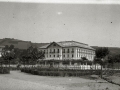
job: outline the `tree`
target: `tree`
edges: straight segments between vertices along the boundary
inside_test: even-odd
[[[4,45],[6,46],[2,49],[4,50],[8,50],[9,48],[9,46],[8,45]]]
[[[43,59],[44,58],[44,54],[46,53],[39,51],[38,50],[36,47],[34,49],[31,45],[27,50],[23,50],[23,51],[20,56],[20,59],[23,64],[24,62],[24,67],[26,63],[27,64],[32,64],[32,65],[37,63],[38,58],[39,59]]]
[[[13,58],[14,60],[14,54],[15,56],[14,51],[14,46],[12,45],[8,46],[7,44],[2,50],[2,57],[6,63],[6,61],[7,61],[9,65],[9,69],[10,67],[10,62]]]
[[[28,60],[26,59],[28,59],[28,55],[27,50],[23,50],[21,53],[19,59],[20,57],[20,63],[24,64],[25,67],[25,63],[26,64]]]
[[[109,66],[110,64],[113,68],[114,64],[115,63],[120,63],[120,54],[115,54],[117,55],[113,54],[111,54],[108,56],[108,60]]]
[[[40,51],[36,48],[33,48],[31,54],[33,64],[34,63],[36,63],[38,59],[43,59],[44,57],[45,52],[44,54],[44,52]]]
[[[101,66],[101,78],[102,76],[102,67],[105,60],[105,58],[109,53],[109,51],[107,47],[103,47],[96,49],[96,53],[95,51],[96,57],[94,61],[95,63],[99,63]]]
[[[10,51],[14,50],[14,45],[10,45],[9,48]]]
[[[23,51],[24,50],[22,50],[18,48],[14,48],[14,60],[11,61],[12,64],[16,64],[20,65],[21,61],[21,55]]]
[[[98,63],[103,64],[101,63],[102,61],[101,60],[105,58],[109,53],[109,52],[108,48],[104,47],[103,47],[96,49],[95,55],[96,54],[95,62],[100,62]]]
[[[120,54],[116,55],[115,55],[114,59],[115,61],[113,62],[117,62],[120,63]]]

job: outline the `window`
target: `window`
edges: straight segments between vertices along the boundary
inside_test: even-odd
[[[58,52],[59,54],[59,50],[58,48]]]
[[[65,57],[65,55],[62,56]]]
[[[54,56],[55,58],[55,55]]]
[[[50,56],[51,58],[51,55]]]
[[[54,52],[55,54],[55,50],[54,48]]]
[[[73,53],[72,56],[73,57],[74,57]]]
[[[69,50],[68,48],[68,52],[69,54]]]

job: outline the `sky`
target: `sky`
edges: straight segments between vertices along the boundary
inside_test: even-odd
[[[120,3],[108,4],[111,2],[107,3],[79,3],[59,3],[61,2],[56,3],[34,2],[16,2],[13,0],[13,2],[6,0],[6,2],[0,1],[0,39],[5,38],[12,38],[39,43],[47,43],[55,41],[55,42],[64,41],[71,41],[71,40],[80,42],[85,43],[91,46],[95,46],[116,47],[120,47]],[[26,0],[22,0],[20,1],[24,1]]]

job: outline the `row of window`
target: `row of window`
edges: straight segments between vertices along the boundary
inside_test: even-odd
[[[60,57],[60,55],[53,55],[53,57]],[[73,53],[71,56],[72,57],[74,57]],[[49,55],[49,57],[52,57],[52,55]],[[66,57],[66,55],[63,55],[63,57]],[[70,57],[70,55],[67,55],[67,57]],[[48,55],[47,56],[48,58]]]
[[[85,57],[89,58],[90,59],[91,59],[95,56],[89,55],[77,55],[78,58]]]
[[[90,50],[84,49],[77,49],[77,53],[83,52],[88,53],[94,54],[95,52]]]
[[[52,50],[51,48],[49,53],[60,53],[60,50],[58,49],[54,49]],[[74,49],[73,48],[71,52],[70,49],[67,49],[67,52],[64,48],[62,53],[71,53],[69,52],[74,53]],[[48,50],[40,50],[45,52],[48,53]]]
[[[82,56],[76,56],[81,58],[82,57],[87,57],[89,59],[93,59],[93,56],[89,56],[81,55]],[[69,55],[63,55],[64,58],[67,58],[72,57],[73,59],[74,55],[73,54],[71,55],[67,54]],[[59,58],[61,56],[59,55],[53,55],[53,57],[55,57]],[[52,57],[52,55],[49,55],[49,57]],[[47,56],[48,58],[48,55]]]
[[[70,57],[70,55],[63,55],[64,59],[66,57]],[[73,58],[74,56],[72,53],[71,57]]]
[[[86,56],[92,56],[94,55],[84,54],[77,54],[77,57]]]
[[[77,49],[77,53],[81,53],[82,52],[91,54],[95,54],[95,52],[93,51],[88,50],[86,49],[87,50],[83,49]],[[62,53],[74,53],[74,49],[72,47],[72,50],[68,49],[63,49]],[[50,52],[49,53],[60,53],[60,50],[58,49],[50,49]],[[49,52],[47,51],[49,50],[42,50],[47,53]]]

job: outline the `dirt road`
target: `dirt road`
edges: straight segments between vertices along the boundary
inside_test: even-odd
[[[23,73],[19,71],[12,71],[10,72],[12,73],[8,74],[3,75],[5,74],[0,75],[0,90],[120,90],[120,87],[119,86],[108,83],[105,81],[100,79],[98,80],[94,80],[86,79],[78,77],[58,77],[40,76],[34,75]]]

